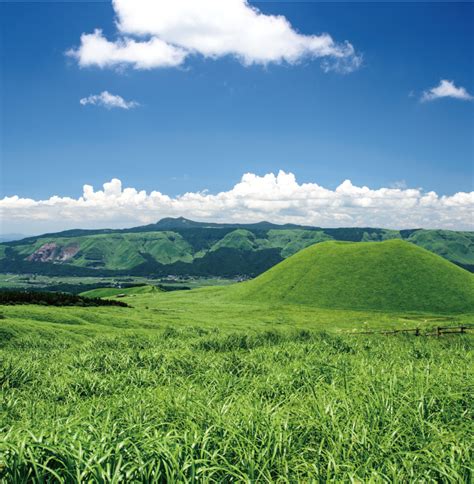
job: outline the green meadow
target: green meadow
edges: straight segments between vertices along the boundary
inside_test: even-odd
[[[359,244],[354,246],[352,267],[345,258],[351,245],[329,243],[304,250],[255,280],[226,287],[209,287],[185,291],[165,292],[150,286],[121,289],[100,289],[87,295],[118,298],[131,307],[51,307],[39,305],[8,305],[0,307],[0,481],[9,483],[84,482],[393,482],[472,482],[473,470],[473,334],[429,336],[435,327],[472,326],[474,311],[456,311],[460,301],[445,288],[458,284],[456,293],[462,292],[467,309],[471,308],[472,275],[431,254],[417,253],[419,266],[413,265],[411,247],[381,243],[360,262]],[[425,263],[435,271],[441,290],[431,293],[433,306],[443,297],[447,306],[436,311],[409,309],[420,301],[406,295],[411,291],[423,293]],[[359,272],[376,270],[372,278],[387,285],[373,296],[373,284],[346,284],[347,300],[336,297],[344,276],[340,267],[352,272],[354,282]],[[392,278],[381,279],[378,256],[389,265],[393,262],[398,268]],[[338,255],[331,277],[336,280],[331,293],[325,267],[336,251]],[[406,334],[384,335],[378,330],[419,328],[422,335]],[[370,308],[348,309],[353,297],[368,298]],[[396,310],[375,309],[389,294]],[[307,278],[300,289],[292,278]],[[318,259],[319,273],[307,264]],[[415,274],[403,283],[411,265]],[[304,286],[307,300],[298,299]],[[404,291],[393,292],[402,281]],[[323,280],[329,286],[320,289]]]
[[[351,334],[360,330],[466,324],[473,320],[471,315],[410,314],[318,309],[299,305],[230,302],[224,288],[211,288],[182,292],[144,291],[123,298],[132,308],[53,308],[38,306],[2,306],[0,363],[1,404],[0,411],[0,479],[5,482],[250,482],[357,482],[469,482],[472,476],[472,336],[423,337]]]
[[[181,278],[167,277],[134,277],[130,276],[122,277],[88,277],[66,276],[51,276],[32,274],[22,274],[0,273],[0,289],[37,291],[61,291],[75,293],[82,293],[96,288],[117,287],[123,287],[129,285],[159,285],[165,288],[171,286],[175,288],[192,288],[226,285],[233,283],[236,279],[230,279],[214,277],[185,277]]]

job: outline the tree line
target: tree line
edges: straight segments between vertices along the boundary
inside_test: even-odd
[[[17,291],[8,290],[6,291],[0,291],[0,305],[36,304],[50,306],[75,306],[86,307],[109,306],[130,307],[125,303],[120,301],[96,298],[92,298],[61,292]]]

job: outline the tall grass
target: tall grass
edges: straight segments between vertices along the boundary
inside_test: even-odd
[[[468,336],[438,339],[408,337],[344,336],[304,331],[258,332],[253,335],[189,327],[181,330],[171,329],[145,336],[101,336],[84,343],[34,345],[34,338],[9,340],[0,352],[0,482],[185,482],[195,480],[206,482],[465,482],[472,480],[472,339]]]

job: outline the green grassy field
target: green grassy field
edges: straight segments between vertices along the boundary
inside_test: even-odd
[[[4,274],[0,273],[0,290],[4,289],[25,290],[61,290],[69,292],[79,293],[86,292],[88,287],[97,287],[102,285],[113,286],[122,286],[128,284],[141,284],[179,287],[194,288],[212,286],[219,286],[231,284],[236,281],[232,279],[218,278],[185,277],[183,278],[154,278],[129,276],[123,277],[88,277],[66,276],[51,276],[28,274]]]
[[[472,476],[472,336],[435,337],[352,335],[353,330],[428,327],[472,322],[473,315],[327,310],[301,305],[231,301],[228,288],[205,288],[171,293],[157,291],[131,294],[122,299],[133,308],[52,308],[40,306],[3,306],[0,311],[0,482],[231,482],[349,482],[469,482]]]
[[[190,291],[165,292],[151,285],[129,288],[101,288],[84,293],[93,297],[119,298],[130,307],[57,307],[20,305],[0,307],[0,482],[13,482],[472,482],[472,420],[473,334],[429,336],[435,327],[473,326],[474,310],[473,275],[433,254],[406,242],[344,243],[330,241],[305,249],[256,279],[227,287],[204,287]],[[408,334],[386,335],[369,331],[418,328],[423,336]]]
[[[154,286],[148,285],[143,286],[139,286],[127,288],[102,288],[86,291],[80,295],[85,296],[91,298],[112,298],[129,296],[133,295],[137,295],[148,294],[161,291],[160,289]]]

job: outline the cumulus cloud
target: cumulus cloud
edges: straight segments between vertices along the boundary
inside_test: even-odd
[[[81,39],[81,45],[78,50],[70,50],[67,54],[77,59],[80,66],[83,67],[96,66],[102,68],[131,64],[137,69],[150,69],[160,67],[173,67],[178,66],[183,63],[188,53],[182,49],[173,46],[155,37],[147,41],[138,42],[129,38],[120,39],[115,42],[108,41],[103,35],[101,29],[96,29],[92,34],[82,34]]]
[[[140,104],[135,101],[127,101],[122,97],[118,95],[114,95],[106,91],[104,91],[97,95],[91,95],[87,97],[83,98],[79,101],[81,105],[91,105],[102,106],[108,109],[117,108],[123,109],[127,110],[138,106]]]
[[[102,190],[96,190],[90,185],[84,185],[82,197],[76,198],[53,196],[46,200],[36,200],[11,196],[0,200],[0,216],[6,230],[28,229],[29,233],[80,227],[87,228],[132,226],[142,223],[150,223],[167,216],[184,216],[198,220],[229,222],[253,222],[267,220],[278,223],[295,223],[327,227],[354,226],[365,226],[393,228],[417,228],[474,229],[474,192],[460,192],[450,196],[441,196],[432,191],[426,192],[418,188],[379,188],[359,187],[346,180],[334,190],[322,187],[316,183],[298,183],[293,174],[280,171],[277,175],[269,174],[262,176],[248,173],[230,190],[211,195],[208,191],[186,193],[175,197],[171,197],[158,191],[149,193],[132,188],[123,188],[121,181],[116,178],[104,184]]]
[[[91,34],[83,34],[79,48],[69,50],[68,54],[76,58],[81,66],[92,66],[105,67],[130,65],[136,69],[147,69],[182,65],[188,55],[198,54],[208,58],[217,58],[229,55],[238,58],[244,65],[278,63],[293,64],[305,58],[325,58],[323,69],[327,71],[351,72],[361,66],[361,58],[349,42],[336,43],[328,33],[317,35],[304,35],[296,31],[284,16],[267,15],[250,5],[247,0],[114,0],[113,5],[116,15],[116,25],[122,37],[113,42],[106,39],[100,29]]]
[[[421,97],[421,101],[425,102],[448,97],[467,101],[470,101],[474,99],[472,95],[468,93],[464,87],[456,87],[453,81],[447,80],[441,80],[438,86],[435,87],[423,92]]]

